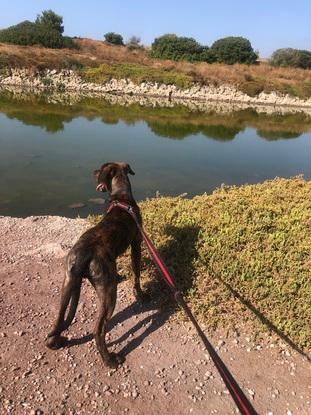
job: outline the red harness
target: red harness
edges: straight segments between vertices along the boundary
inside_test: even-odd
[[[257,413],[250,402],[245,395],[234,378],[221,359],[205,335],[192,313],[184,299],[182,293],[177,288],[170,274],[149,238],[144,231],[134,211],[132,206],[114,199],[107,208],[107,214],[109,214],[113,208],[120,208],[128,212],[135,222],[149,250],[155,265],[163,276],[165,281],[173,291],[175,299],[183,309],[195,327],[197,332],[210,355],[223,380],[238,408],[241,414],[246,415],[257,415]]]

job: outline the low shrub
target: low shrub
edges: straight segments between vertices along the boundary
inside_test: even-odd
[[[311,206],[310,201],[311,183],[299,177],[291,179],[277,179],[260,184],[237,187],[223,187],[208,195],[201,195],[189,200],[179,197],[162,197],[140,202],[145,227],[176,280],[177,285],[183,290],[193,311],[210,330],[220,326],[235,328],[247,321],[260,322],[254,325],[253,333],[258,334],[263,327],[280,333],[292,343],[307,350],[311,349],[310,317],[311,313],[311,281],[310,277],[311,257]],[[150,261],[145,260],[144,274],[146,286],[152,286],[155,271]],[[162,286],[160,297],[164,295]],[[145,250],[144,257],[149,255]]]
[[[200,45],[195,39],[186,37],[179,37],[174,34],[166,34],[155,39],[151,46],[150,57],[155,58],[165,59],[169,59],[177,61],[183,60],[190,61],[212,61],[209,51],[209,47]]]
[[[284,49],[279,49],[275,51],[272,55],[270,60],[270,64],[274,66],[289,67],[293,67],[307,69],[311,69],[311,51],[294,49],[292,48],[282,48]]]
[[[168,70],[156,68],[144,65],[134,64],[123,64],[103,64],[96,68],[88,68],[80,72],[82,77],[89,82],[104,83],[112,79],[129,79],[138,84],[145,82],[156,82],[166,84],[174,84],[182,88],[190,87],[192,83],[192,78],[185,74],[172,70]]]
[[[129,50],[133,50],[138,49],[144,48],[143,47],[140,42],[142,42],[141,41],[140,37],[135,36],[131,36],[127,42],[126,45]]]
[[[117,45],[124,45],[123,38],[121,35],[114,32],[109,32],[104,35],[104,37],[106,42],[110,44]]]

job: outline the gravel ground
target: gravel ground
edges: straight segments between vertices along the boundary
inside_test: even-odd
[[[0,307],[0,414],[157,414],[236,414],[237,410],[214,366],[188,322],[179,322],[167,312],[158,309],[156,299],[144,307],[136,303],[132,294],[132,285],[129,278],[118,285],[118,299],[108,338],[110,350],[121,351],[126,357],[125,363],[117,370],[111,370],[104,366],[96,349],[92,334],[96,316],[96,299],[90,285],[84,281],[77,316],[68,331],[68,347],[54,352],[45,347],[44,339],[52,324],[58,308],[60,290],[63,274],[63,263],[65,254],[88,224],[85,220],[46,216],[23,219],[0,217],[0,284],[1,288]],[[262,414],[302,415],[311,413],[311,366],[307,359],[291,349],[285,344],[268,334],[255,342],[251,334],[251,327],[244,327],[233,331],[208,333],[209,338],[258,412]],[[121,274],[131,275],[129,270],[124,270],[120,261]]]

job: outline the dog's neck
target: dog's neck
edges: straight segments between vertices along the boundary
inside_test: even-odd
[[[123,177],[114,177],[111,184],[111,191],[109,196],[109,200],[111,201],[115,200],[126,201],[132,204],[136,203],[132,194],[132,191],[130,182],[127,176]]]

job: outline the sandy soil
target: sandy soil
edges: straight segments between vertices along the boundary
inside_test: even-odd
[[[126,356],[126,362],[116,372],[104,366],[96,349],[92,335],[96,314],[96,298],[88,282],[83,283],[82,293],[76,318],[68,331],[68,347],[54,352],[45,347],[44,339],[52,324],[58,308],[60,290],[63,274],[63,261],[67,251],[87,225],[85,220],[74,220],[58,217],[32,217],[25,219],[0,217],[0,284],[1,288],[0,307],[0,414],[7,414],[176,414],[237,414],[236,408],[213,364],[207,355],[189,323],[178,322],[166,312],[158,310],[156,299],[144,307],[134,301],[130,278],[118,286],[118,301],[108,337],[111,350],[120,351]],[[308,360],[268,334],[254,343],[248,327],[237,331],[209,333],[209,338],[258,412],[262,414],[302,415],[311,413],[311,368]],[[130,276],[130,270],[121,269],[121,273]]]

